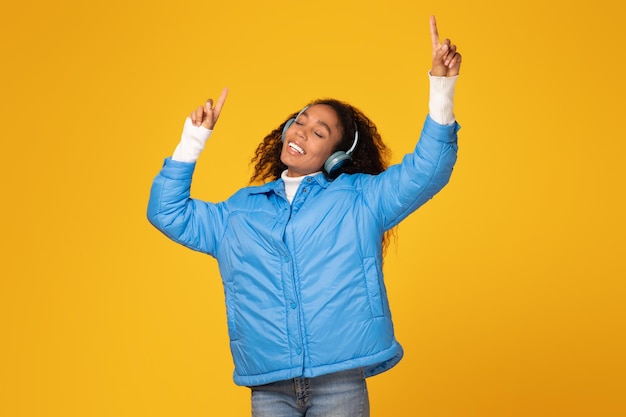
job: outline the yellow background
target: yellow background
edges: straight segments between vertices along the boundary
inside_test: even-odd
[[[387,283],[398,336],[407,353],[394,370],[370,380],[373,416],[485,417],[546,416],[618,417],[626,415],[626,297],[624,168],[624,56],[626,13],[623,1],[450,1],[441,3],[387,0],[313,1],[58,1],[3,4],[0,20],[0,89],[2,263],[0,286],[0,416],[94,416],[249,416],[249,391],[232,383],[221,285],[215,260],[173,244],[147,223],[145,212],[151,180],[179,140],[183,120],[190,110],[228,85],[231,92],[217,129],[200,160],[192,192],[198,198],[220,201],[248,182],[250,156],[263,136],[310,99],[332,96],[355,104],[376,122],[397,161],[413,147],[427,110],[430,45],[427,16],[436,14],[442,37],[451,37],[465,57],[456,94],[456,115],[461,124],[459,161],[450,184],[436,198],[403,223],[385,261]]]

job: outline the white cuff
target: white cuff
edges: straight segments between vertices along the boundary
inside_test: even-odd
[[[432,119],[436,122],[442,125],[451,125],[456,121],[453,109],[454,89],[458,75],[451,77],[432,76],[429,71],[430,87],[429,110]]]
[[[207,140],[213,131],[201,126],[194,126],[190,118],[188,117],[185,122],[181,139],[172,156],[172,160],[183,162],[195,162],[199,157],[204,147]]]

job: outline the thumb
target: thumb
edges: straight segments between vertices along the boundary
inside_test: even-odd
[[[448,47],[445,43],[435,52],[434,50],[434,55],[432,63],[431,71],[431,75],[436,76],[445,76],[447,72],[447,69],[445,65],[444,58],[447,52]]]
[[[202,122],[202,126],[210,130],[212,130],[215,124],[215,121],[213,105],[213,101],[212,99],[208,99],[205,104],[204,109],[204,116]]]

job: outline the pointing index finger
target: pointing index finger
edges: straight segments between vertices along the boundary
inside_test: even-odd
[[[228,93],[228,88],[224,88],[222,92],[215,105],[215,112],[219,115],[224,104]]]
[[[440,44],[439,37],[437,27],[435,16],[431,16],[430,19],[430,30],[432,43],[433,51],[435,51],[440,48]]]

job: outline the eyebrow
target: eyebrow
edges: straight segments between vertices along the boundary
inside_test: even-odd
[[[321,125],[327,129],[329,134],[331,134],[331,130],[329,126],[329,125],[324,122],[320,120],[317,120],[317,123]],[[302,114],[306,116],[308,118],[310,117],[305,110]]]

